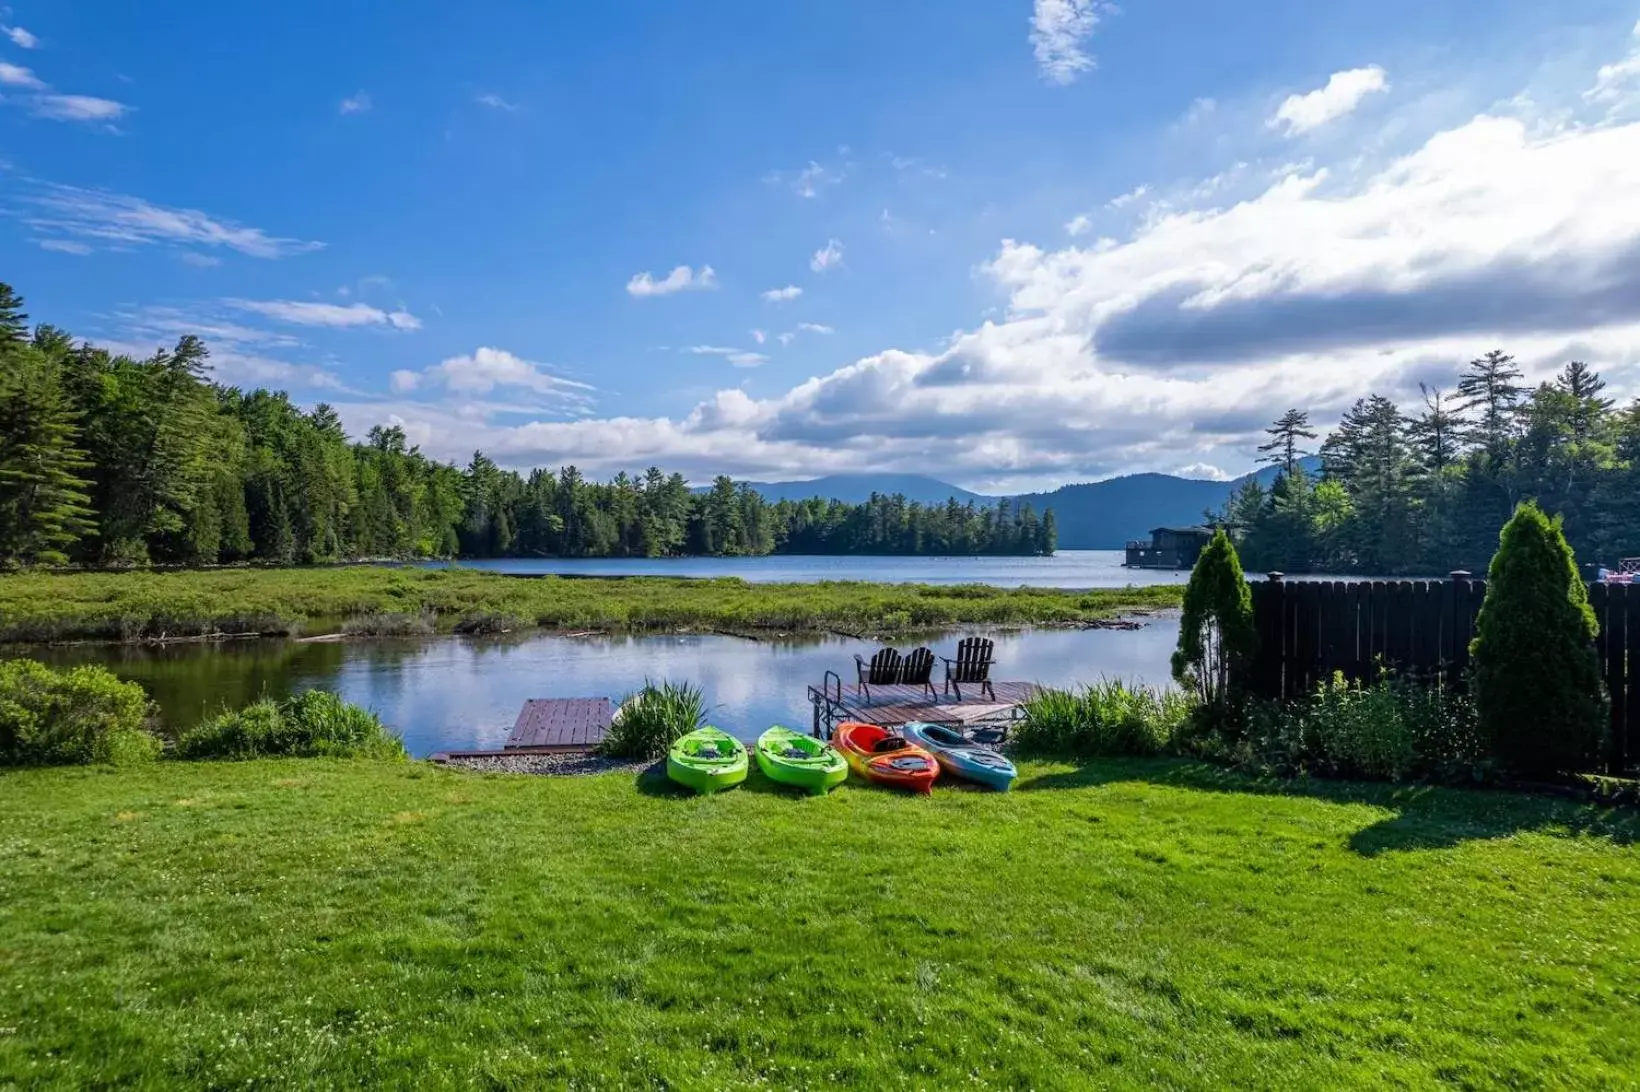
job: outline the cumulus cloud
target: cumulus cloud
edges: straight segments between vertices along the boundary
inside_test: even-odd
[[[551,373],[541,364],[523,359],[508,351],[490,347],[480,347],[471,353],[451,357],[422,371],[414,381],[406,377],[417,373],[395,372],[391,379],[393,389],[398,392],[413,390],[424,382],[441,386],[451,393],[467,395],[483,395],[499,389],[524,390],[576,407],[590,405],[595,387]]]
[[[1112,210],[1120,210],[1145,198],[1150,192],[1149,184],[1141,184],[1134,189],[1111,199],[1107,204]]]
[[[678,265],[665,278],[657,280],[647,271],[634,275],[625,286],[628,294],[636,298],[663,296],[685,291],[714,289],[718,287],[715,271],[708,265],[703,265],[697,274],[689,265]]]
[[[1064,229],[1066,234],[1074,238],[1082,236],[1091,230],[1093,225],[1092,220],[1085,214],[1078,214],[1065,224]]]
[[[1366,67],[1334,73],[1324,87],[1303,95],[1295,94],[1285,99],[1269,123],[1271,127],[1284,127],[1288,135],[1301,135],[1352,113],[1368,95],[1387,91],[1389,86],[1385,69],[1374,65]]]
[[[344,115],[367,112],[372,108],[372,101],[370,95],[361,89],[353,95],[342,99],[338,106],[339,113]]]
[[[1095,60],[1085,47],[1106,12],[1115,9],[1099,0],[1035,0],[1031,22],[1030,40],[1040,75],[1046,81],[1061,86],[1070,84],[1082,74],[1095,68]]]
[[[1188,465],[1177,468],[1174,472],[1176,476],[1188,479],[1214,481],[1231,481],[1235,476],[1212,464],[1206,463],[1193,463]]]
[[[750,331],[755,343],[761,345],[765,343],[767,339],[767,331],[760,329],[754,329]]]
[[[1640,23],[1636,23],[1633,34],[1636,43],[1626,57],[1619,61],[1602,66],[1597,73],[1594,85],[1584,92],[1585,98],[1597,103],[1614,104],[1640,91]]]
[[[19,26],[0,27],[0,33],[4,34],[16,47],[23,49],[33,49],[38,47],[39,42],[37,37],[26,29]]]
[[[44,235],[115,245],[179,245],[227,248],[252,257],[274,259],[320,249],[323,243],[273,236],[263,230],[195,210],[156,205],[141,198],[95,189],[45,184],[23,198],[24,222]]]
[[[395,393],[407,393],[415,390],[420,386],[421,374],[411,370],[400,369],[392,372],[390,376],[390,389]]]
[[[0,85],[35,90],[44,89],[47,85],[41,80],[28,68],[9,63],[0,62]]]
[[[841,265],[843,258],[843,247],[838,239],[830,239],[826,245],[814,253],[810,261],[810,269],[817,273],[824,273]]]
[[[779,303],[792,301],[800,297],[803,293],[803,288],[793,285],[788,285],[781,288],[766,290],[760,295],[765,302]]]
[[[266,301],[231,299],[223,302],[235,309],[258,314],[291,324],[340,328],[368,326],[386,326],[396,330],[413,331],[421,328],[421,322],[416,316],[404,310],[387,311],[359,302],[345,305],[314,301],[270,300]]]
[[[1552,126],[1510,116],[1482,115],[1437,133],[1395,158],[1341,175],[1323,166],[1295,168],[1237,203],[1159,209],[1120,240],[1046,248],[1026,242],[1004,241],[981,272],[1008,296],[1007,311],[929,351],[884,350],[765,398],[725,389],[679,416],[508,423],[423,416],[435,452],[479,446],[513,465],[573,461],[593,472],[656,462],[692,474],[778,475],[926,465],[934,459],[963,485],[1021,486],[1182,465],[1194,473],[1246,465],[1267,421],[1285,405],[1302,404],[1324,425],[1366,390],[1415,399],[1419,380],[1453,375],[1464,362],[1494,346],[1513,351],[1536,380],[1576,357],[1603,369],[1617,398],[1640,393],[1640,171],[1640,124],[1565,122]]]
[[[787,186],[800,197],[807,199],[817,199],[824,189],[842,182],[847,172],[847,166],[832,166],[813,161],[801,169],[787,171],[777,170],[768,172],[764,177],[765,182]]]

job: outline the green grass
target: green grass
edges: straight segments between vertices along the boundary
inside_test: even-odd
[[[427,613],[443,628],[486,624],[494,617],[545,627],[656,630],[711,628],[734,630],[883,632],[966,624],[1039,624],[1095,621],[1130,609],[1175,607],[1182,599],[1182,587],[1162,586],[1073,592],[1047,589],[857,583],[752,584],[736,579],[696,580],[646,577],[618,579],[513,578],[483,571],[355,566],[329,569],[237,569],[176,572],[78,573],[24,573],[0,577],[0,643],[80,639],[135,639],[219,632],[290,633],[316,622],[332,627],[349,618],[366,631],[386,619],[419,619]]]
[[[699,800],[621,774],[581,779],[482,778],[406,763],[270,760],[0,773],[0,1087],[394,1086],[399,1087],[1033,1087],[1630,1087],[1640,1067],[1640,873],[1635,816],[1511,794],[1302,783],[1271,785],[1169,759],[1026,765],[1014,794],[944,790],[920,800],[851,785],[817,800],[774,792],[756,776],[736,792]]]

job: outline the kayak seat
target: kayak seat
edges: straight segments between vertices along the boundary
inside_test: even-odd
[[[873,753],[880,754],[895,752],[904,749],[909,746],[906,740],[893,736],[887,736],[875,743],[872,748]]]

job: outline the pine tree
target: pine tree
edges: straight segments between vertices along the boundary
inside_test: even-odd
[[[1480,416],[1472,434],[1479,446],[1495,457],[1502,453],[1513,433],[1524,388],[1519,384],[1522,374],[1513,357],[1500,351],[1494,350],[1472,361],[1460,377],[1457,388],[1461,410],[1479,410]]]
[[[1315,440],[1318,434],[1309,428],[1309,417],[1307,413],[1295,408],[1288,411],[1265,431],[1273,439],[1257,448],[1261,455],[1259,462],[1279,467],[1289,476],[1296,472],[1299,458],[1312,453],[1300,446],[1300,440]]]
[[[63,394],[58,369],[31,347],[6,335],[0,346],[0,558],[30,563],[61,564],[69,560],[65,550],[95,528],[86,481],[77,473],[91,465],[78,446],[74,415]],[[0,331],[9,328],[0,319]]]

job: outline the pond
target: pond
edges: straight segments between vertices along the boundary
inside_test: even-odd
[[[322,643],[272,640],[163,646],[80,646],[32,649],[24,653],[57,666],[96,662],[148,688],[168,725],[185,726],[226,706],[239,707],[263,695],[281,697],[312,688],[325,688],[373,709],[404,737],[412,753],[421,757],[439,750],[500,747],[523,701],[535,697],[608,696],[618,700],[650,679],[690,682],[703,687],[714,723],[749,740],[775,722],[806,730],[812,717],[805,690],[831,668],[853,681],[854,653],[869,654],[876,645],[841,637],[762,641],[717,635],[576,637],[538,634],[503,638],[443,637]],[[995,677],[1065,687],[1110,676],[1164,685],[1176,632],[1176,617],[1163,614],[1136,630],[1041,629],[988,635],[997,641]],[[921,639],[939,654],[951,655],[960,632]]]

